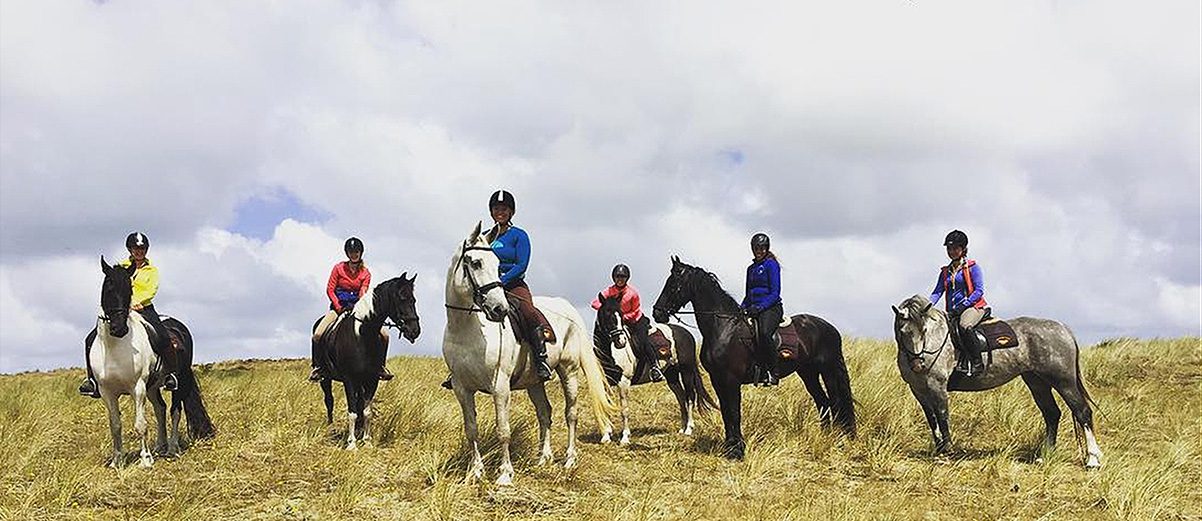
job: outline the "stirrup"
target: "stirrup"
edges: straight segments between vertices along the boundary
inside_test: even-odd
[[[98,383],[92,378],[86,378],[84,383],[79,386],[78,390],[81,395],[93,398],[101,398],[100,394],[98,390]]]
[[[178,390],[179,386],[178,378],[176,377],[175,373],[168,373],[165,377],[163,383],[163,388],[169,391],[173,392]]]
[[[545,359],[535,360],[536,367],[535,365],[536,372],[540,379],[544,381],[549,381],[552,377],[552,372],[548,364]]]
[[[379,380],[384,381],[389,381],[393,379],[394,375],[387,370],[387,368],[381,368],[377,376]]]
[[[652,364],[649,371],[649,377],[652,382],[660,382],[665,380],[665,377],[661,370],[659,369],[657,364]]]
[[[325,379],[323,372],[320,368],[314,367],[307,379],[312,382],[319,382]]]

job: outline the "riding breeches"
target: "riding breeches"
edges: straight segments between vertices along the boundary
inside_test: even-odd
[[[651,348],[649,338],[650,320],[647,316],[643,316],[637,321],[628,325],[632,333],[632,352],[638,360],[650,362],[654,361],[656,357]]]
[[[520,279],[512,282],[504,288],[510,305],[516,305],[523,324],[521,329],[530,335],[534,329],[541,326],[544,330],[553,332],[550,324],[545,316],[533,303],[533,297],[525,281]]]
[[[756,316],[757,350],[757,354],[761,360],[774,360],[775,356],[772,352],[773,348],[772,343],[773,336],[779,327],[783,317],[783,307],[781,303],[776,304],[763,310]]]

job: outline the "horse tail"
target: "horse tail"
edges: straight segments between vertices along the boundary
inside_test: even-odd
[[[710,395],[703,381],[699,365],[693,365],[692,370],[693,387],[696,393],[694,400],[699,411],[706,412],[720,410],[720,407]]]
[[[1092,409],[1096,409],[1100,413],[1102,412],[1098,405],[1088,392],[1085,386],[1081,370],[1080,355],[1080,347],[1075,336],[1070,329],[1069,334],[1073,341],[1075,352],[1075,361],[1076,383],[1078,390],[1086,402]],[[1092,413],[1090,416],[1090,422],[1093,423]]]
[[[585,346],[583,341],[578,349],[579,363],[583,370],[587,384],[591,407],[599,425],[604,430],[612,430],[612,423],[608,415],[618,412],[619,408],[614,404],[609,394],[609,389],[600,363],[591,345]],[[578,336],[582,334],[582,326],[577,322],[570,332]]]
[[[823,380],[826,386],[831,402],[832,419],[850,436],[854,437],[856,433],[856,423],[854,407],[854,403],[849,374],[843,353],[841,336],[835,328],[828,323],[833,337],[832,363],[829,371],[823,372]]]
[[[701,367],[699,355],[695,339],[687,330],[680,326],[670,324],[669,329],[673,332],[673,336],[677,343],[683,343],[687,341],[687,349],[678,348],[678,353],[687,351],[690,359],[688,364],[690,369],[694,396],[688,396],[696,405],[698,411],[705,412],[720,410],[720,407],[708,392],[701,375]]]
[[[181,390],[184,391],[183,407],[187,421],[189,434],[193,440],[212,438],[216,432],[204,403],[199,385],[192,370],[191,365],[181,368],[179,376]]]

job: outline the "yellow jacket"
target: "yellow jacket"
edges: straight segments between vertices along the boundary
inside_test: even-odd
[[[143,307],[150,305],[157,292],[159,284],[159,276],[156,268],[147,257],[145,265],[137,269],[132,277],[132,283],[133,289],[131,305],[139,305]],[[123,267],[127,268],[132,264],[132,259],[126,259],[119,264]]]

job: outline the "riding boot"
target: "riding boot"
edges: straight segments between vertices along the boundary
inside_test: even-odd
[[[982,354],[986,346],[982,345],[982,340],[978,335],[975,330],[966,331],[967,343],[972,344],[971,351],[968,356],[969,366],[967,376],[976,376],[982,374],[985,369],[982,358]]]
[[[98,385],[95,379],[90,362],[90,349],[92,341],[95,339],[96,333],[94,329],[87,337],[85,341],[85,362],[86,376],[84,382],[80,385],[78,390],[81,395],[93,398],[100,398],[100,394],[98,389]]]
[[[552,373],[547,360],[548,358],[546,347],[546,335],[542,325],[534,327],[531,337],[536,374],[544,381],[549,381],[552,377]]]
[[[394,374],[389,371],[386,366],[386,361],[388,342],[388,337],[383,333],[381,333],[381,350],[379,364],[379,368],[377,376],[378,380],[383,381],[389,381],[394,378]]]
[[[163,388],[169,391],[174,391],[178,390],[179,383],[176,374],[178,367],[178,359],[175,348],[168,339],[159,339],[162,345],[161,349],[162,353],[160,354],[165,374],[163,381]]]

